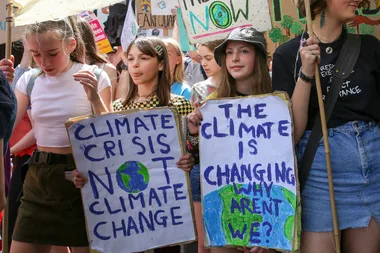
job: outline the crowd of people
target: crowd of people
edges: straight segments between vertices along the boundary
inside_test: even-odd
[[[137,37],[123,53],[117,37],[111,40],[116,49],[106,57],[97,52],[92,29],[86,21],[76,17],[30,25],[26,28],[23,42],[24,52],[19,64],[14,66],[14,58],[0,60],[0,162],[0,209],[7,208],[6,244],[11,253],[37,252],[42,253],[90,252],[80,190],[89,180],[76,170],[64,122],[70,118],[86,115],[168,106],[175,108],[188,122],[187,152],[175,164],[190,175],[199,253],[230,253],[239,251],[265,253],[277,252],[273,249],[255,248],[205,248],[204,243],[201,197],[198,134],[202,118],[199,107],[209,99],[268,94],[274,91],[286,91],[291,100],[297,159],[301,161],[319,111],[315,81],[315,64],[319,64],[323,93],[326,97],[332,83],[334,68],[343,46],[349,36],[344,24],[354,18],[357,8],[370,5],[368,0],[313,0],[312,4],[313,34],[306,32],[279,47],[273,55],[273,71],[270,71],[264,34],[252,28],[236,28],[223,40],[196,44],[196,51],[183,52],[176,39],[163,39],[152,37]],[[380,42],[373,36],[361,35],[360,53],[352,72],[344,83],[328,123],[328,130],[342,252],[353,252],[380,253],[380,129],[377,123],[380,119]],[[320,140],[308,177],[303,186],[301,200],[302,214],[301,252],[335,252],[333,225],[323,140]],[[155,252],[180,252],[179,245],[155,249]],[[298,0],[300,11],[305,12],[304,0]],[[72,171],[73,178],[64,177]],[[122,35],[115,30],[116,37]]]

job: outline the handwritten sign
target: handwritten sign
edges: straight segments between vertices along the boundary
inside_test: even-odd
[[[172,15],[162,16],[156,16],[152,14],[151,0],[136,0],[136,16],[137,22],[140,28],[145,29],[164,28],[173,29],[176,18],[177,17]]]
[[[159,247],[192,241],[196,239],[191,205],[189,194],[189,183],[188,174],[175,166],[180,157],[182,149],[179,127],[178,113],[166,108],[159,109],[129,112],[122,114],[111,114],[78,120],[71,120],[72,125],[67,127],[77,168],[88,178],[88,182],[82,190],[82,195],[86,217],[91,249],[101,252],[139,252]]]
[[[108,39],[107,38],[105,33],[100,23],[95,14],[88,14],[88,12],[84,12],[84,15],[82,15],[91,26],[93,30],[98,51],[102,54],[104,54],[108,53],[112,51],[112,48]]]
[[[202,192],[203,220],[205,235],[205,244],[210,247],[237,246],[245,246],[249,247],[258,246],[292,251],[299,249],[299,240],[298,236],[300,217],[297,209],[298,197],[296,187],[295,161],[292,134],[292,121],[288,104],[283,93],[277,95],[243,98],[216,100],[210,100],[201,109],[203,120],[200,129],[201,178]]]
[[[182,10],[184,22],[185,23],[189,39],[192,44],[214,40],[223,39],[234,29],[238,27],[253,27],[260,31],[271,30],[271,21],[268,4],[267,0],[220,0],[202,1],[184,0],[179,2]]]
[[[152,14],[155,15],[172,15],[172,10],[178,5],[178,1],[176,0],[151,0]]]

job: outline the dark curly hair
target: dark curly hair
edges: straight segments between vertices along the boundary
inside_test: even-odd
[[[327,5],[326,0],[310,0],[310,5],[312,20],[314,20],[316,15],[321,13],[321,12],[327,8]],[[306,16],[305,0],[298,0],[297,6],[298,6],[300,13],[304,16]],[[368,0],[362,0],[359,5],[359,9],[360,8],[368,9],[370,6],[370,1]]]

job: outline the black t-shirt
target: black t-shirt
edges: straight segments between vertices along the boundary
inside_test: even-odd
[[[343,85],[331,116],[328,123],[328,128],[339,126],[348,122],[357,120],[369,122],[373,120],[380,121],[380,41],[371,35],[361,35],[361,44],[360,55],[352,73],[345,81]],[[308,39],[308,34],[304,33],[278,48],[273,56],[272,82],[273,90],[286,91],[291,97],[293,93],[301,64],[300,56],[298,53],[301,37]],[[320,43],[321,55],[321,62],[319,66],[321,79],[321,83],[324,99],[332,82],[333,68],[337,60],[347,35],[346,29],[342,34],[338,40],[329,44]],[[308,116],[307,130],[311,130],[319,111],[316,87],[313,85],[311,92],[309,105]],[[326,47],[331,47],[333,51],[330,55],[326,51]]]
[[[17,101],[15,97],[14,93],[11,88],[2,71],[0,71],[0,139],[4,139],[4,145],[6,146],[12,132],[15,118],[17,111]],[[4,150],[5,152],[5,147]]]

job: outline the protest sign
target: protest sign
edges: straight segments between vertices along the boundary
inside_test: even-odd
[[[223,39],[234,29],[238,27],[253,27],[260,31],[271,30],[271,22],[267,0],[220,0],[202,1],[184,0],[179,2],[182,10],[184,22],[185,23],[189,39],[192,44],[214,40]]]
[[[0,4],[0,44],[2,44],[6,43],[6,19],[8,15],[6,7],[7,1],[3,0]],[[24,28],[25,27],[14,27],[14,25],[13,24],[12,33],[12,41],[20,40],[22,36],[22,32]]]
[[[300,217],[299,217],[297,185],[292,132],[292,120],[288,103],[284,92],[279,94],[254,97],[213,100],[208,101],[201,109],[203,119],[200,128],[200,155],[203,219],[206,246],[212,247],[235,246],[244,246],[248,247],[259,246],[290,251],[299,250]]]
[[[193,220],[192,207],[190,199],[188,174],[175,166],[181,156],[183,149],[180,132],[178,111],[166,108],[148,110],[130,111],[120,114],[113,113],[89,118],[71,119],[66,125],[68,129],[72,149],[77,169],[88,178],[88,182],[82,190],[82,195],[91,249],[104,253],[121,252],[139,252],[158,247],[194,241],[196,238]]]
[[[121,38],[120,38],[123,51],[127,51],[129,45],[136,37],[138,33],[139,28],[137,23],[135,17],[132,7],[132,1],[129,1],[129,4],[123,27]]]
[[[174,15],[158,16],[152,14],[151,0],[136,0],[136,16],[137,22],[140,28],[145,29],[164,28],[173,29],[176,18],[176,16]]]
[[[85,19],[91,26],[92,27],[95,38],[96,45],[98,50],[101,54],[105,54],[111,52],[112,48],[108,39],[107,38],[105,33],[100,23],[95,14],[86,12],[81,12],[81,17]]]
[[[176,0],[151,0],[152,14],[155,15],[172,15],[172,10],[175,9],[178,4],[178,1]]]

